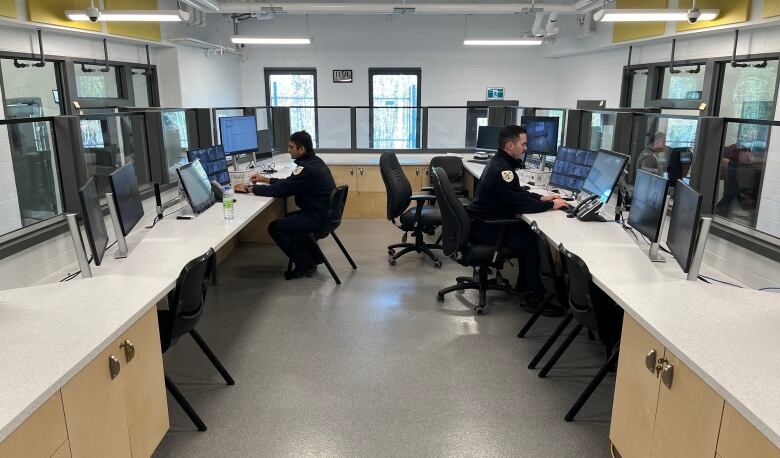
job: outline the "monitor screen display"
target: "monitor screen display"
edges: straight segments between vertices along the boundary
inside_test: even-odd
[[[527,131],[527,143],[528,147],[527,154],[539,154],[548,156],[552,156],[556,155],[558,148],[558,138],[559,118],[555,117],[531,117],[529,116],[522,119]]]
[[[608,201],[614,188],[618,181],[628,159],[626,155],[606,150],[600,150],[583,184],[582,191],[588,194],[594,195],[598,195],[604,204]]]
[[[639,170],[636,176],[633,195],[628,219],[628,223],[641,234],[648,238],[651,243],[656,243],[659,239],[662,220],[664,213],[664,205],[669,183],[667,179],[648,172]]]
[[[95,179],[92,176],[83,187],[79,191],[79,195],[82,208],[82,216],[84,223],[85,230],[95,266],[100,265],[108,243],[108,235],[99,200],[98,191]]]
[[[565,189],[576,192],[581,191],[582,187],[589,172],[596,159],[599,152],[567,147],[560,147],[554,163],[552,169],[550,180],[550,184]]]
[[[479,126],[478,130],[477,143],[476,148],[482,150],[487,150],[496,151],[498,148],[498,137],[502,127],[488,126]]]
[[[211,184],[205,171],[201,164],[199,159],[196,160],[177,169],[177,173],[182,186],[192,209],[194,214],[199,214],[206,210],[216,201],[211,186]]]
[[[258,147],[258,140],[256,120],[256,116],[238,116],[234,117],[223,117],[219,118],[220,135],[225,154],[229,155],[248,152],[256,151]]]
[[[112,173],[109,177],[110,184],[113,195],[113,199],[116,206],[123,235],[128,235],[133,228],[143,216],[144,212],[140,195],[137,178],[135,171],[134,163],[131,162]]]
[[[680,180],[675,186],[674,199],[670,220],[667,238],[667,245],[672,254],[685,273],[689,271],[698,236],[702,199],[702,195]]]
[[[228,170],[225,154],[222,145],[196,149],[187,151],[188,162],[192,162],[199,159],[209,179],[216,181],[223,185],[230,185],[230,176]]]

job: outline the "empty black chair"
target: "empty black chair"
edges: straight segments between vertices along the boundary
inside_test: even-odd
[[[441,261],[433,254],[432,249],[441,249],[441,245],[425,243],[424,234],[434,234],[435,230],[440,224],[441,216],[438,207],[424,204],[428,202],[435,202],[437,198],[433,195],[412,195],[412,188],[400,165],[399,161],[394,153],[385,152],[380,155],[380,171],[387,191],[387,219],[391,221],[404,232],[402,243],[388,245],[389,264],[395,265],[397,259],[409,252],[424,253],[432,259],[436,267],[441,267]],[[407,243],[407,237],[410,230],[415,238],[414,243]],[[410,207],[412,201],[416,202],[416,206]],[[402,249],[396,253],[396,248]]]
[[[340,226],[348,194],[348,185],[342,185],[335,188],[331,192],[327,217],[324,225],[318,232],[314,232],[303,235],[299,235],[296,239],[296,243],[307,243],[312,245],[327,268],[336,283],[340,285],[341,281],[322,251],[319,246],[317,241],[331,235],[354,270],[357,266],[334,231]],[[287,279],[291,278],[293,267],[293,262],[291,258],[288,262],[288,267],[285,276]]]
[[[503,248],[504,232],[522,222],[517,219],[478,220],[483,224],[500,226],[500,234],[495,245],[478,245],[470,242],[471,224],[472,217],[461,204],[444,170],[436,167],[431,174],[431,180],[438,198],[438,205],[441,211],[443,249],[445,254],[460,264],[477,269],[477,278],[459,277],[457,284],[440,290],[437,294],[437,299],[443,302],[445,294],[455,291],[474,289],[479,290],[479,303],[474,308],[475,314],[483,314],[486,304],[486,294],[488,290],[498,290],[522,297],[521,293],[504,284],[500,276],[493,279],[488,278],[491,267],[498,269],[503,268],[503,260],[518,256]]]
[[[219,361],[201,336],[195,329],[205,307],[205,299],[212,270],[216,262],[216,257],[212,248],[207,253],[187,263],[181,272],[174,289],[168,295],[168,310],[158,310],[158,320],[163,354],[184,335],[189,333],[207,357],[224,379],[228,385],[234,385],[235,381]],[[205,431],[207,427],[174,383],[166,374],[165,383],[167,389],[197,427],[199,431]]]
[[[530,226],[533,231],[537,234],[537,239],[540,258],[540,264],[539,273],[542,285],[545,289],[545,293],[536,310],[517,335],[522,339],[541,315],[546,314],[549,316],[562,316],[565,312],[560,304],[567,304],[568,297],[564,279],[562,274],[557,267],[553,256],[551,248],[546,238],[534,220]]]
[[[430,166],[431,170],[437,168],[442,168],[445,172],[456,194],[464,197],[468,197],[468,192],[465,188],[465,183],[464,179],[465,171],[461,157],[453,156],[436,156],[431,159]]]
[[[589,384],[565,416],[565,421],[572,421],[576,415],[607,374],[614,366],[618,358],[623,315],[623,310],[605,293],[593,284],[591,275],[587,266],[583,260],[560,245],[559,249],[564,270],[568,291],[568,302],[570,310],[570,316],[578,323],[539,373],[539,377],[545,377],[572,342],[584,328],[595,334],[604,345],[607,359]]]

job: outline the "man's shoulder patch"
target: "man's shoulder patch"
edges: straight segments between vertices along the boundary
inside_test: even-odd
[[[509,183],[513,181],[514,177],[514,172],[510,170],[506,170],[501,172],[501,177],[502,175],[503,180]]]
[[[298,175],[303,171],[303,167],[302,166],[298,166],[292,171],[293,175]]]

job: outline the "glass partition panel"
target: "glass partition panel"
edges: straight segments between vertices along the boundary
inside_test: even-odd
[[[428,148],[434,149],[447,148],[454,148],[461,149],[466,148],[467,109],[463,107],[457,108],[428,108],[427,112],[428,116],[427,124],[428,130]]]
[[[179,167],[187,163],[187,156],[186,152],[189,148],[188,135],[186,119],[186,115],[184,110],[171,110],[162,113],[162,126],[163,140],[169,176],[172,181],[177,181],[176,170]]]
[[[118,80],[118,69],[114,66],[92,65],[77,63],[74,65],[75,69],[77,92],[78,97],[83,98],[119,98],[120,94]]]
[[[319,148],[334,148],[347,149],[351,148],[351,126],[350,109],[345,107],[339,108],[317,108],[318,134],[317,144]]]
[[[139,185],[141,189],[149,186],[151,180],[144,117],[141,113],[135,114],[100,116],[83,116],[80,121],[82,146],[87,177],[95,177],[98,190],[98,195],[102,197],[105,193],[110,192],[110,187],[108,177],[113,171],[130,162],[134,162]]]
[[[133,69],[132,72],[133,98],[134,97],[133,103],[135,108],[146,108],[151,106],[149,88],[149,77],[143,69]]]
[[[370,131],[371,149],[416,149],[421,147],[421,121],[422,109],[415,107],[390,106],[372,108],[369,113],[370,119]],[[389,103],[386,99],[384,103]]]
[[[367,149],[371,147],[370,134],[370,115],[371,109],[367,108],[356,108],[356,123],[357,147],[359,149]]]
[[[698,126],[698,118],[693,117],[645,114],[636,114],[634,120],[634,135],[631,152],[631,177],[629,181],[633,182],[636,170],[642,170],[666,177],[673,181],[679,179],[687,180],[690,175],[690,171],[695,155],[695,142]]]
[[[596,151],[600,149],[613,150],[615,128],[617,117],[617,113],[601,112],[592,112],[590,118],[590,127],[588,149]]]
[[[2,58],[0,62],[0,73],[2,77],[2,89],[5,99],[5,115],[7,119],[47,116],[54,116],[62,114],[59,90],[58,91],[56,64],[52,62],[46,62],[45,67],[36,67],[34,61],[8,59]]]
[[[648,70],[644,69],[633,73],[631,77],[631,90],[629,103],[629,107],[634,108],[643,108],[645,105],[648,75]]]
[[[702,98],[705,73],[705,69],[704,65],[695,64],[697,65],[679,66],[674,67],[674,73],[671,73],[669,68],[664,68],[662,78],[662,99],[689,100],[699,100]]]
[[[257,126],[258,130],[273,130],[272,112],[270,107],[258,107],[255,109],[257,121]]]
[[[780,122],[762,124],[752,123],[748,120],[727,122],[719,164],[719,172],[714,203],[714,214],[718,219],[739,225],[748,232],[760,232],[780,239],[780,140]]]
[[[775,111],[774,104],[777,84],[778,60],[741,62],[748,67],[733,67],[729,64],[723,64],[723,81],[720,102],[719,115],[723,117],[730,117],[750,119],[773,120]]]
[[[0,235],[50,219],[63,213],[63,207],[59,174],[53,143],[51,122],[47,120],[16,123],[0,123],[0,200]]]

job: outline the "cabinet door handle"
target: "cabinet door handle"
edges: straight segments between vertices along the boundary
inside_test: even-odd
[[[656,370],[656,359],[657,353],[655,349],[651,349],[647,354],[645,358],[645,364],[647,368],[651,373],[655,374]]]
[[[663,368],[661,372],[661,379],[665,386],[666,385],[668,389],[671,389],[673,380],[674,370],[674,366],[667,361],[663,363]]]
[[[113,355],[109,355],[109,372],[112,380],[116,378],[119,375],[121,367],[119,360]]]
[[[354,175],[354,169],[352,168],[350,168],[350,175]]]
[[[134,357],[136,352],[133,343],[129,340],[125,340],[121,345],[120,343],[120,348],[123,348],[124,350],[126,362],[129,363]]]
[[[425,171],[425,175],[428,176],[430,171],[430,168],[426,168]]]
[[[361,176],[362,176],[364,172],[363,168],[359,168],[359,172]]]
[[[420,169],[418,168],[416,168],[416,175],[419,176],[420,174]]]

